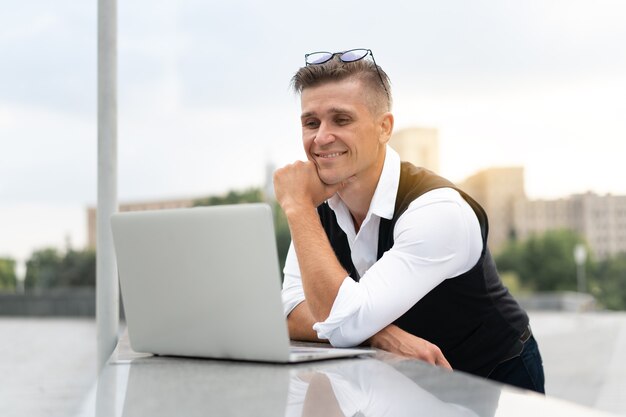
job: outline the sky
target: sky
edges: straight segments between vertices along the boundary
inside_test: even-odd
[[[456,182],[482,169],[497,166],[524,166],[526,191],[530,198],[558,198],[585,192],[626,194],[626,46],[626,2],[619,0],[451,0],[425,1],[320,0],[308,3],[288,1],[130,0],[118,2],[118,193],[121,202],[193,197],[263,185],[267,163],[279,166],[305,157],[300,144],[299,98],[290,91],[289,81],[308,52],[369,48],[391,78],[396,128],[431,127],[439,130],[441,174]],[[26,260],[34,250],[46,247],[83,247],[86,239],[86,207],[97,202],[97,3],[67,0],[4,2],[0,19],[0,255]]]

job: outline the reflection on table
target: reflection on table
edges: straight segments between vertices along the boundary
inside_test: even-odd
[[[427,416],[464,416],[469,417],[494,416],[501,388],[494,386],[484,386],[479,396],[470,398],[466,397],[461,399],[472,399],[466,403],[445,402],[434,393],[426,390],[390,365],[375,359],[364,359],[360,361],[347,362],[324,369],[320,366],[318,370],[299,371],[293,374],[290,381],[286,417],[332,417],[373,416],[396,417],[422,415]],[[480,397],[480,402],[475,401]]]
[[[580,406],[499,384],[459,372],[446,371],[415,360],[404,359],[381,351],[374,358],[360,358],[324,361],[297,365],[287,365],[166,357],[124,353],[120,355],[118,349],[99,376],[97,387],[86,401],[80,417],[142,416],[270,416],[275,417],[352,416],[472,416],[565,415],[569,417],[599,415],[607,415]]]

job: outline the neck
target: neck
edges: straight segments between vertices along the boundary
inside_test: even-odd
[[[342,200],[348,208],[352,216],[355,229],[358,232],[369,210],[373,196],[379,181],[384,163],[384,153],[383,158],[369,177],[360,178],[353,182],[347,185],[338,193]]]
[[[348,208],[352,217],[356,232],[358,232],[367,214],[373,195],[373,190],[371,191],[360,190],[357,186],[354,190],[342,190],[340,196]]]

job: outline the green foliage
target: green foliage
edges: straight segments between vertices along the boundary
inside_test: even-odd
[[[582,238],[575,232],[568,230],[553,230],[539,236],[533,236],[523,242],[512,242],[498,255],[496,261],[499,268],[504,271],[513,271],[517,273],[522,287],[537,291],[575,291],[577,287],[576,266],[573,253],[576,245],[582,242]]]
[[[50,288],[55,286],[58,280],[59,268],[61,260],[61,256],[58,250],[53,248],[39,250],[34,252],[26,263],[25,289],[44,288]]]
[[[291,240],[290,232],[286,216],[278,203],[274,203],[273,206],[275,231],[276,235],[277,246],[280,268],[281,272],[284,268],[285,262]]]
[[[8,258],[0,258],[0,290],[12,290],[16,287],[16,283],[15,260]]]
[[[53,248],[47,248],[33,253],[26,264],[26,270],[25,289],[46,289],[56,287],[66,287],[95,286],[96,265],[95,264],[96,260],[94,251],[81,251],[69,250],[64,254]]]
[[[521,286],[519,278],[517,273],[509,271],[505,271],[500,273],[500,277],[504,285],[508,288],[511,293],[516,294],[521,294],[529,291]]]
[[[264,202],[264,194],[260,188],[250,188],[243,191],[238,191],[230,190],[227,194],[219,196],[211,196],[202,199],[198,199],[193,202],[193,206],[210,206],[215,205],[238,204],[245,203]]]
[[[591,286],[591,293],[598,299],[599,299],[606,308],[614,310],[622,310],[626,309],[626,253],[622,253],[611,258],[598,262],[592,273]]]
[[[576,264],[574,258],[574,247],[583,241],[581,236],[572,231],[566,230],[553,230],[537,236],[533,236],[524,241],[511,241],[495,258],[502,277],[513,274],[517,279],[512,282],[511,292],[538,291],[577,291],[577,281]],[[589,255],[585,267],[588,291],[595,297],[599,304],[609,309],[620,310],[626,309],[626,254],[619,255],[597,262]],[[592,254],[588,247],[587,252]]]
[[[95,286],[96,280],[96,257],[94,251],[81,251],[69,250],[61,261],[60,286],[76,287],[77,286]]]
[[[247,203],[264,202],[265,198],[263,191],[259,188],[250,188],[243,191],[238,191],[230,190],[227,194],[219,196],[211,196],[206,198],[194,200],[193,206],[204,206]],[[284,213],[278,204],[274,202],[271,206],[274,214],[274,222],[276,239],[280,270],[282,271],[284,267],[286,257],[291,240],[288,224]]]

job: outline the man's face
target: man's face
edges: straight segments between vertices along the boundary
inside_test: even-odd
[[[301,118],[303,143],[308,159],[316,164],[319,176],[325,184],[336,184],[354,176],[356,180],[376,183],[384,160],[385,146],[391,132],[386,130],[385,118],[390,116],[373,114],[373,105],[369,101],[365,88],[358,79],[348,79],[342,81],[325,83],[321,85],[304,89],[301,95],[302,114]]]

